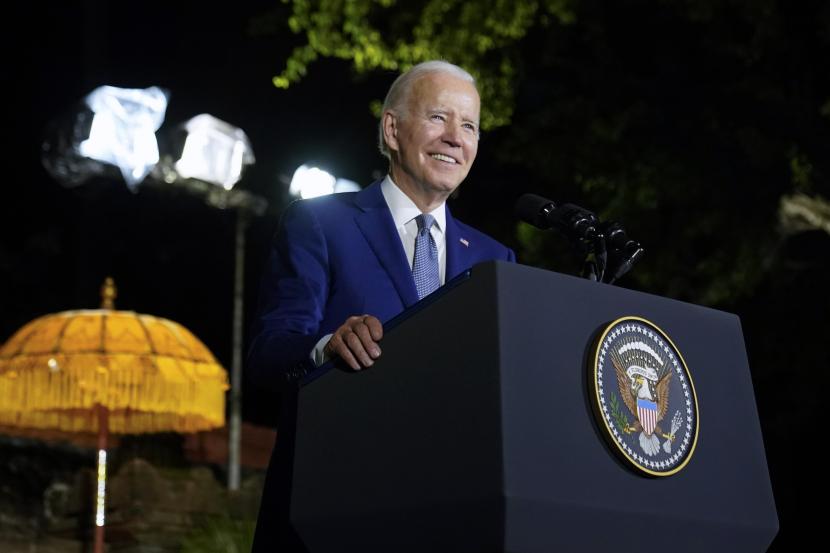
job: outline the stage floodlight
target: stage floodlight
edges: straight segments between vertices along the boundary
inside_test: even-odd
[[[61,184],[68,187],[78,186],[97,176],[114,176],[120,173],[131,190],[146,177],[158,160],[158,150],[155,133],[163,121],[169,93],[157,87],[142,89],[121,89],[109,86],[101,86],[90,93],[64,114],[51,121],[48,126],[42,144],[41,160],[46,170]]]
[[[77,150],[82,156],[118,167],[128,187],[133,190],[150,172],[159,160],[158,146],[155,133],[163,123],[168,101],[167,93],[158,87],[151,87],[144,89],[126,89],[109,86],[102,86],[92,91],[85,99],[85,103],[93,114],[88,137],[77,145]]]
[[[335,183],[334,188],[334,193],[348,192],[356,192],[361,190],[361,186],[357,183],[353,181],[341,178],[338,178]]]
[[[336,181],[335,177],[326,171],[314,166],[303,164],[294,172],[289,188],[289,193],[294,196],[298,196],[305,199],[326,195],[334,192]]]
[[[292,196],[299,197],[306,199],[334,193],[349,192],[355,192],[361,190],[360,185],[353,181],[341,178],[336,178],[328,172],[310,164],[302,164],[295,172],[291,180],[289,188],[289,192]]]
[[[182,127],[184,135],[179,158],[173,165],[177,178],[197,179],[229,190],[241,179],[244,168],[256,162],[253,151],[247,136],[244,131],[208,114],[200,114],[187,121]]]

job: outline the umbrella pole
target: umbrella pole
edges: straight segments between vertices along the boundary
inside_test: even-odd
[[[102,405],[96,404],[96,410],[98,421],[98,456],[97,471],[95,527],[94,540],[94,553],[104,553],[104,529],[106,497],[106,462],[108,434],[108,409]]]

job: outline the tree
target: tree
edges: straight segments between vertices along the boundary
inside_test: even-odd
[[[290,6],[289,28],[303,38],[273,83],[284,88],[302,78],[319,56],[349,60],[357,71],[401,70],[426,59],[447,58],[475,74],[482,94],[482,125],[495,158],[483,163],[512,168],[544,196],[601,207],[599,216],[625,221],[628,232],[646,245],[648,254],[629,278],[637,288],[711,305],[731,305],[757,288],[781,241],[776,222],[781,198],[796,191],[815,196],[827,188],[825,161],[820,154],[828,138],[828,73],[821,68],[829,37],[820,30],[830,17],[822,3],[796,7],[772,0],[591,2],[583,0],[507,1],[427,0],[407,3],[390,0],[282,0]],[[565,248],[559,239],[519,225],[514,240],[524,261],[555,268],[574,266],[546,260],[562,257]],[[504,200],[521,192],[493,182],[489,186]]]
[[[332,57],[351,61],[358,72],[365,72],[380,69],[402,71],[422,61],[433,59],[450,59],[467,69],[476,76],[483,101],[482,128],[492,128],[508,124],[514,107],[514,85],[518,61],[516,45],[533,26],[548,27],[554,20],[564,25],[573,21],[572,0],[555,0],[515,2],[506,0],[489,0],[481,2],[466,2],[458,0],[430,0],[414,3],[391,0],[326,0],[315,2],[304,0],[283,0],[293,10],[287,22],[292,32],[304,35],[305,43],[295,48],[286,62],[284,70],[273,79],[276,87],[285,88],[305,76],[311,63],[319,57]]]

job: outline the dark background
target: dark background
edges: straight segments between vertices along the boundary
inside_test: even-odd
[[[626,219],[650,252],[623,285],[736,312],[742,317],[782,529],[774,550],[785,551],[820,535],[820,485],[824,483],[822,401],[826,391],[828,313],[830,309],[826,287],[830,249],[826,231],[781,235],[774,214],[778,190],[765,183],[789,180],[787,162],[773,163],[775,152],[796,150],[814,161],[812,192],[826,195],[827,119],[817,116],[817,106],[829,99],[827,32],[815,14],[827,15],[813,2],[779,11],[780,29],[766,54],[769,62],[738,81],[729,76],[739,72],[728,48],[709,47],[710,43],[751,45],[757,29],[744,19],[719,19],[708,36],[696,24],[666,16],[665,3],[632,2],[617,13],[612,4],[586,2],[579,22],[556,47],[557,63],[545,57],[552,47],[546,35],[529,36],[522,52],[524,63],[513,127],[484,134],[476,165],[452,207],[456,216],[491,233],[519,251],[521,261],[572,273],[577,267],[560,242],[517,234],[510,207],[518,195],[529,190],[567,201],[598,200],[576,185],[572,175],[587,167],[635,166],[645,150],[679,161],[661,174],[674,195],[639,184],[606,193],[609,203],[649,204],[643,197],[656,194],[663,202],[646,216]],[[101,176],[71,190],[60,185],[42,168],[41,149],[47,126],[99,85],[142,88],[157,85],[171,92],[163,132],[200,113],[209,113],[246,131],[258,160],[238,186],[269,199],[269,213],[252,221],[246,253],[246,328],[251,321],[266,250],[287,197],[287,181],[300,163],[317,162],[336,175],[364,184],[385,173],[385,160],[375,151],[376,124],[368,103],[382,97],[395,75],[384,71],[358,76],[344,61],[318,60],[303,81],[283,91],[270,84],[299,38],[284,28],[270,35],[251,36],[250,19],[268,13],[285,16],[289,9],[276,2],[257,1],[215,5],[193,2],[112,3],[89,1],[22,5],[9,15],[6,115],[5,193],[0,203],[0,339],[6,339],[25,322],[46,313],[99,306],[99,288],[105,276],[114,276],[119,292],[116,307],[169,318],[185,325],[204,341],[226,367],[230,365],[234,215],[178,190],[149,185],[132,194],[117,176]],[[584,114],[616,106],[628,95],[638,98],[650,118],[619,144],[591,144]],[[710,283],[732,280],[747,272],[745,292],[704,293]],[[245,420],[265,424],[274,419],[266,407],[245,403]],[[708,225],[714,230],[684,239],[682,229]],[[579,88],[582,100],[565,105],[565,87]],[[711,108],[718,132],[699,133]],[[691,82],[677,67],[696,72]],[[553,65],[566,85],[551,77]],[[631,65],[612,63],[614,54]],[[658,42],[640,41],[645,33]]]

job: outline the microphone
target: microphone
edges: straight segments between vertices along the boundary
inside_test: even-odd
[[[617,222],[602,224],[602,229],[609,246],[613,251],[621,253],[627,257],[639,256],[638,250],[642,250],[639,243],[629,238],[621,224]]]
[[[565,234],[582,254],[586,255],[583,266],[583,276],[594,281],[600,281],[611,284],[629,271],[645,252],[641,245],[628,237],[622,225],[616,222],[600,222],[592,212],[572,204],[564,204],[557,206],[553,201],[534,194],[523,194],[516,202],[514,212],[519,219],[543,230],[554,228]]]
[[[621,224],[616,222],[602,224],[602,230],[607,242],[611,255],[611,264],[613,268],[607,282],[612,283],[629,271],[638,260],[642,257],[644,250],[639,243],[629,238]]]
[[[578,242],[595,240],[599,234],[597,228],[599,221],[592,212],[573,204],[564,204],[557,206],[553,201],[534,194],[524,194],[516,202],[514,212],[519,219],[543,230],[555,228],[563,233],[570,239]]]

